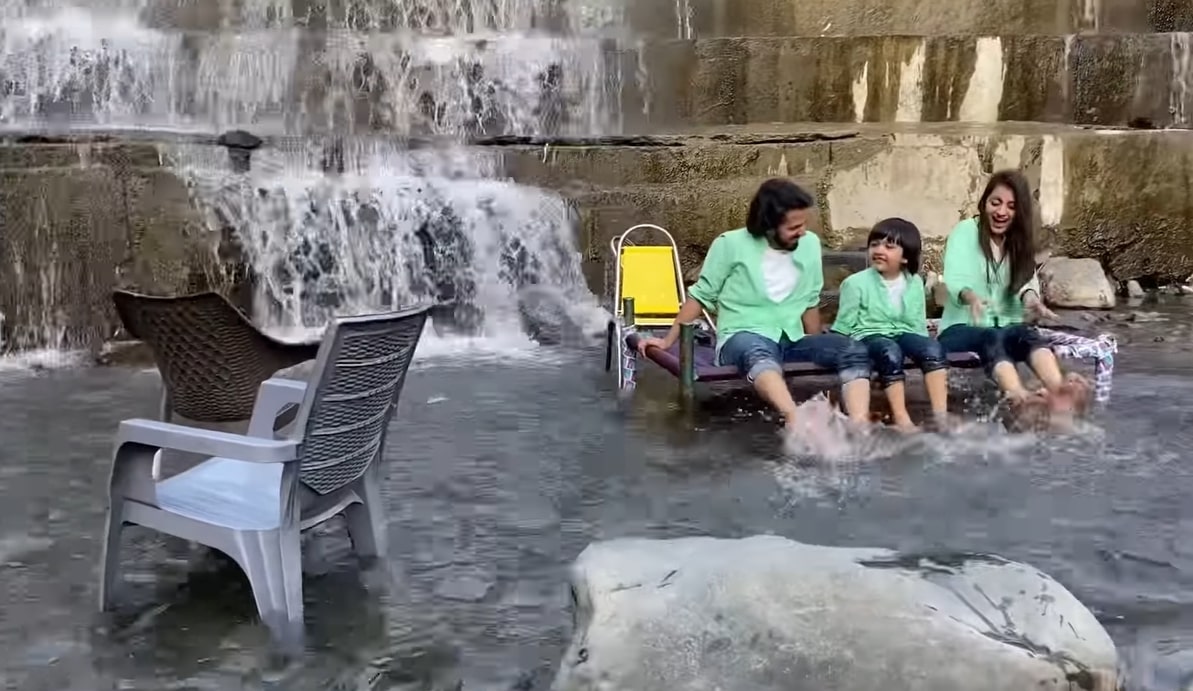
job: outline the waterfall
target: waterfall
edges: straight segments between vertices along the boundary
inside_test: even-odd
[[[294,0],[208,0],[208,5],[161,0],[0,0],[0,128],[159,130],[215,133],[241,128],[266,139],[248,171],[232,170],[222,149],[162,141],[163,160],[187,183],[196,207],[213,230],[231,230],[254,278],[256,318],[269,328],[320,327],[331,314],[354,313],[434,300],[447,305],[437,321],[472,336],[510,335],[527,329],[526,295],[532,294],[541,313],[544,294],[565,319],[590,326],[599,311],[583,280],[575,238],[576,216],[561,197],[504,180],[500,154],[466,146],[476,136],[602,134],[620,130],[620,79],[605,30],[621,21],[620,6],[612,0],[581,0],[561,6],[558,0],[345,0],[318,7]],[[408,150],[397,144],[412,136],[438,142],[432,149]]]
[[[1171,40],[1172,77],[1170,91],[1170,110],[1172,117],[1172,125],[1176,127],[1190,127],[1193,123],[1193,33],[1172,33]]]

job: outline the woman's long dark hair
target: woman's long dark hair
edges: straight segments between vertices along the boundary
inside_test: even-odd
[[[993,236],[987,211],[987,201],[997,187],[1006,187],[1014,194],[1015,212],[1011,223],[1004,236],[1002,261],[1010,261],[1010,279],[1007,290],[1007,297],[1012,299],[1032,277],[1035,270],[1035,229],[1034,202],[1030,186],[1024,175],[1016,170],[1001,170],[992,175],[979,201],[979,213],[977,219],[979,230],[979,245],[987,261],[987,273],[996,263],[991,246]]]

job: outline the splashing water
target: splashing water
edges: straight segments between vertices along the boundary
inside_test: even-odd
[[[784,436],[784,459],[772,465],[772,472],[785,495],[792,501],[809,498],[837,497],[841,501],[866,490],[870,465],[900,458],[930,459],[934,463],[951,463],[962,458],[971,463],[978,456],[987,462],[1014,463],[1025,457],[1028,451],[1040,442],[1041,437],[1032,432],[1010,432],[1006,428],[1004,407],[997,404],[986,414],[954,426],[946,434],[923,431],[911,434],[875,427],[860,430],[850,424],[846,416],[822,393],[798,405],[798,431]],[[1103,435],[1103,431],[1089,420],[1076,420],[1066,429],[1041,431],[1056,443],[1096,446]]]
[[[245,261],[253,268],[257,286],[255,313],[268,326],[289,330],[321,326],[331,314],[350,314],[435,302],[450,306],[450,322],[466,334],[495,337],[523,332],[526,319],[522,296],[537,289],[555,295],[565,317],[588,330],[603,314],[586,287],[572,239],[572,211],[559,197],[497,179],[465,175],[469,166],[491,175],[497,162],[468,151],[404,152],[378,145],[346,155],[346,173],[328,176],[272,151],[250,173],[235,175],[222,168],[205,167],[201,156],[177,165],[186,173],[210,225],[236,228]],[[180,149],[173,154],[184,161],[187,151]]]

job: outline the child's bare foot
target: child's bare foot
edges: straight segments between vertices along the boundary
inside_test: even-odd
[[[947,412],[933,413],[931,420],[931,428],[938,432],[949,432],[963,425],[964,421],[961,417]]]
[[[909,416],[896,416],[892,422],[892,426],[898,431],[905,434],[911,434],[919,431],[919,429]]]

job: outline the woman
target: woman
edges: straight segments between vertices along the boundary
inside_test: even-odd
[[[979,214],[958,224],[948,236],[944,257],[944,281],[948,294],[939,328],[939,340],[947,352],[977,352],[986,370],[1013,404],[1018,405],[1037,395],[1025,389],[1015,363],[1026,362],[1043,384],[1054,408],[1070,408],[1081,393],[1079,381],[1066,380],[1048,343],[1024,319],[1056,318],[1041,300],[1035,262],[1033,199],[1029,185],[1020,171],[1008,170],[994,173],[979,201]]]
[[[787,362],[811,362],[836,371],[841,382],[843,404],[850,419],[859,424],[868,422],[871,368],[867,350],[862,344],[841,334],[823,333],[819,305],[823,274],[820,238],[807,228],[808,214],[814,202],[810,194],[788,179],[773,179],[763,182],[750,205],[745,227],[720,234],[710,246],[699,277],[665,337],[644,339],[639,346],[643,354],[650,346],[668,350],[678,340],[680,324],[697,321],[705,308],[716,314],[719,363],[735,365],[761,396],[781,414],[789,431],[796,430],[796,405],[784,379],[782,365]]]

